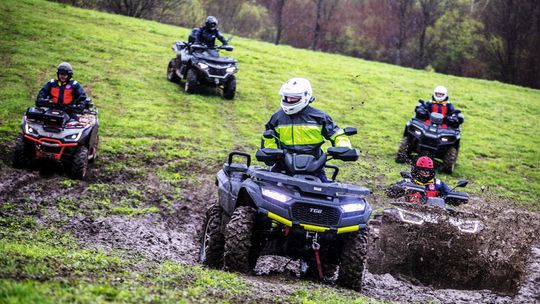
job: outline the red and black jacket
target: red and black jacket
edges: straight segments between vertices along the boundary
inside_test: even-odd
[[[390,186],[386,191],[387,195],[392,198],[396,198],[405,196],[405,201],[410,202],[421,202],[422,200],[423,194],[419,192],[408,192],[411,190],[405,191],[401,185],[411,181],[407,179],[404,179]],[[415,180],[411,182],[425,187],[425,195],[428,197],[442,197],[447,195],[451,190],[446,183],[441,180],[437,179],[433,179],[433,181],[424,184]]]
[[[39,92],[37,99],[41,99],[48,98],[54,103],[61,105],[70,105],[82,99],[86,99],[86,94],[82,86],[78,82],[74,80],[70,80],[63,83],[55,79],[51,79],[51,81],[47,82],[42,88]]]

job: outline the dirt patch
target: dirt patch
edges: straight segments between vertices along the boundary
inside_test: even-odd
[[[0,198],[0,204],[11,202],[12,207],[3,210],[1,216],[16,217],[21,215],[35,217],[40,225],[51,225],[73,234],[84,244],[90,247],[127,250],[156,261],[168,259],[187,264],[197,263],[199,250],[199,237],[205,211],[216,199],[214,180],[217,167],[213,164],[206,167],[189,166],[180,168],[189,179],[179,182],[165,182],[156,175],[159,168],[168,164],[152,161],[144,162],[141,168],[131,168],[130,156],[101,157],[91,167],[90,178],[86,181],[71,181],[63,171],[52,171],[47,176],[36,170],[14,170],[9,164],[10,146],[0,145]],[[487,225],[479,237],[455,237],[445,230],[413,239],[405,234],[409,243],[405,248],[396,243],[394,253],[401,258],[392,268],[390,262],[380,263],[381,254],[370,254],[370,272],[366,276],[363,295],[385,300],[404,302],[464,303],[485,303],[538,302],[540,298],[540,245],[532,246],[538,233],[539,214],[525,211],[518,207],[501,204],[476,202],[467,205],[468,211],[479,213]],[[298,278],[298,261],[266,256],[259,259],[256,276],[243,276],[248,283],[252,296],[247,302],[267,303],[284,300],[299,287],[318,289],[320,284]],[[477,267],[465,274],[453,272],[467,268],[462,260],[480,258],[486,270]],[[112,212],[119,206],[137,209],[152,208],[157,210],[146,214],[119,214]],[[438,268],[440,277],[462,283],[454,285],[448,284],[426,270]],[[125,163],[128,168],[114,171],[105,170],[111,163]],[[359,293],[340,288],[339,292],[353,297]],[[505,286],[498,290],[512,295],[500,295],[484,288],[497,290],[496,286]],[[386,259],[392,252],[390,248],[384,252]],[[474,243],[474,252],[465,248]],[[388,235],[398,235],[399,231],[389,231]],[[460,290],[443,288],[474,289],[481,290]],[[481,280],[481,274],[490,278]]]

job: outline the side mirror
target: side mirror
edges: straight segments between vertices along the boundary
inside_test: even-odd
[[[263,133],[263,137],[267,139],[271,139],[276,137],[275,131],[273,130],[267,130]]]
[[[357,129],[352,127],[346,127],[344,130],[344,134],[349,136],[357,134]]]
[[[470,182],[467,180],[461,180],[457,183],[456,187],[464,187]]]
[[[412,181],[412,176],[410,172],[406,171],[401,171],[400,173],[401,177],[407,179],[411,179]]]
[[[420,99],[417,101],[423,105],[425,104],[425,101],[422,99]]]

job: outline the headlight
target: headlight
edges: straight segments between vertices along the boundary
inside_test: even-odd
[[[198,65],[201,69],[207,69],[208,67],[208,65],[204,63],[199,62]]]
[[[422,133],[420,130],[416,129],[415,128],[414,133],[417,135],[421,135]]]
[[[28,134],[39,135],[38,131],[34,129],[27,124],[25,124],[25,132]]]
[[[354,203],[343,205],[342,204],[341,209],[345,212],[359,212],[364,211],[365,207],[365,203],[364,202],[360,202],[358,203]]]
[[[234,67],[228,67],[226,70],[227,73],[232,73],[237,69]]]
[[[290,200],[292,198],[287,195],[280,192],[264,188],[262,188],[262,195],[268,198],[274,199],[275,200],[284,203]]]
[[[441,140],[443,142],[448,142],[449,139],[446,137],[442,137]]]
[[[80,132],[78,133],[72,134],[65,137],[66,140],[75,141],[79,140],[80,136],[81,136],[82,132]]]

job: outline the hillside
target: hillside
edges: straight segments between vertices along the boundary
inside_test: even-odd
[[[356,293],[303,282],[293,286],[268,279],[277,293],[253,291],[254,283],[240,276],[196,267],[197,234],[206,208],[215,197],[212,179],[232,149],[254,153],[267,120],[279,105],[278,91],[282,82],[293,76],[302,76],[311,80],[317,99],[314,106],[327,111],[339,125],[357,127],[360,133],[350,139],[361,151],[361,160],[355,163],[341,164],[341,179],[371,188],[374,192],[374,201],[380,201],[381,188],[399,178],[399,171],[408,168],[393,161],[406,120],[411,117],[418,98],[428,98],[435,84],[446,84],[456,107],[462,109],[466,117],[457,168],[452,176],[441,175],[450,185],[461,179],[470,179],[468,191],[479,200],[521,205],[535,211],[540,210],[540,136],[535,128],[540,114],[540,91],[487,81],[454,77],[340,56],[302,50],[234,37],[230,42],[236,49],[229,55],[239,60],[237,97],[231,102],[210,90],[202,95],[188,95],[177,85],[166,80],[165,73],[173,42],[187,37],[188,29],[65,6],[38,0],[0,1],[0,79],[0,295],[16,295],[20,302],[97,301],[149,302],[202,301],[238,302],[243,300],[274,302],[365,302]],[[73,181],[61,173],[13,170],[10,163],[11,153],[21,117],[27,107],[31,106],[40,87],[54,75],[56,64],[68,60],[75,68],[75,77],[85,88],[99,110],[100,126],[99,159],[91,169],[89,181]],[[153,243],[167,240],[169,245],[158,246]],[[106,231],[105,235],[95,233],[96,229]]]

